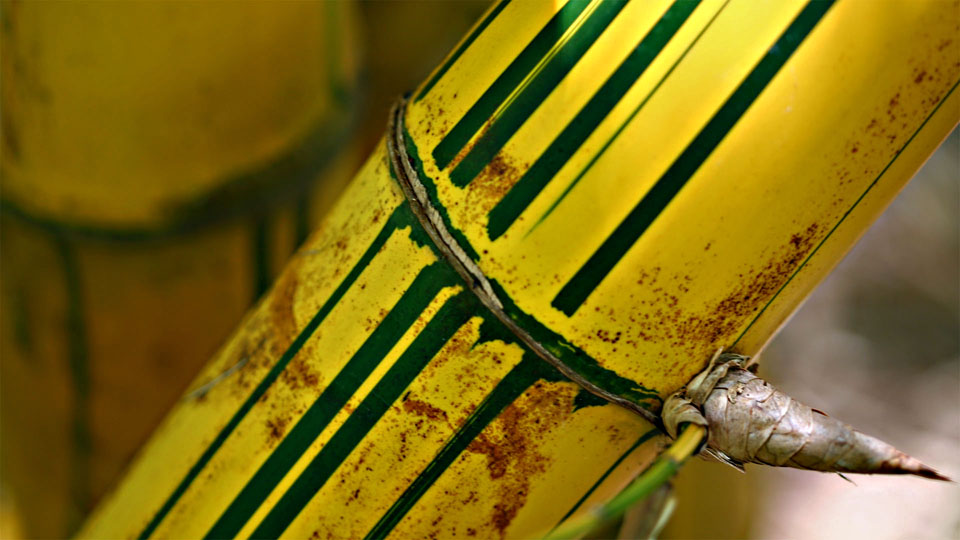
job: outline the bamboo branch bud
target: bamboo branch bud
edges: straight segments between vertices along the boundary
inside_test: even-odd
[[[668,432],[674,437],[680,425],[687,423],[706,426],[708,430],[707,453],[726,458],[735,466],[745,463],[755,463],[829,472],[879,474],[911,474],[932,479],[949,480],[928,466],[889,445],[790,397],[744,368],[746,357],[730,354],[715,356],[707,368],[693,379],[684,390],[671,396],[664,405],[663,420]]]

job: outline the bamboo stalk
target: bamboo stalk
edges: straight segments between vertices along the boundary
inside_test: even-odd
[[[265,289],[353,173],[359,156],[342,146],[353,121],[352,103],[339,101],[337,85],[352,102],[356,77],[349,4],[241,5],[74,2],[4,2],[0,6],[2,25],[2,192],[0,196],[0,258],[4,263],[0,306],[0,405],[4,488],[21,513],[26,537],[63,538],[77,529],[200,368]]]
[[[701,370],[717,347],[754,355],[957,122],[959,66],[941,46],[956,34],[955,3],[791,2],[499,2],[494,5],[455,51],[400,109],[388,134],[333,211],[259,305],[193,384],[207,391],[176,406],[113,495],[81,532],[83,537],[530,537],[608,500],[654,460],[664,442],[655,425],[663,400]]]

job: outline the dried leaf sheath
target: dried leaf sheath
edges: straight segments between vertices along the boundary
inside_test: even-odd
[[[830,472],[898,474],[913,474],[933,479],[947,480],[942,475],[886,443],[856,430],[845,424],[797,401],[742,367],[745,358],[735,355],[722,355],[688,385],[684,396],[676,394],[669,399],[664,409],[664,421],[669,431],[674,432],[679,424],[690,422],[703,425],[696,417],[696,407],[702,412],[703,420],[708,428],[708,448],[723,454],[735,463],[756,463]]]

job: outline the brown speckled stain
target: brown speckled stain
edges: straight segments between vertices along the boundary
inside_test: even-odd
[[[267,436],[267,447],[275,447],[282,439],[286,432],[286,429],[290,419],[282,416],[266,420]]]
[[[507,193],[517,182],[525,171],[529,168],[529,164],[517,162],[513,157],[501,151],[495,155],[488,165],[474,178],[467,188],[464,201],[463,207],[450,209],[456,213],[455,225],[466,226],[470,224],[485,222],[490,211]]]
[[[619,355],[618,362],[630,361],[631,356],[646,348],[642,342],[668,345],[672,353],[661,353],[661,359],[647,359],[653,368],[681,379],[691,375],[688,371],[697,367],[683,359],[702,356],[705,351],[717,346],[728,345],[749,319],[755,316],[800,266],[822,237],[823,227],[815,223],[785,239],[780,249],[754,264],[753,268],[740,275],[739,286],[713,305],[694,315],[680,306],[681,295],[690,290],[691,277],[681,274],[664,274],[659,267],[638,271],[637,284],[658,295],[654,301],[638,301],[638,309],[626,315],[629,322],[629,331],[619,336],[615,332],[601,328],[594,331],[585,339],[619,345],[613,354]],[[595,307],[594,311],[607,316],[612,327],[623,327],[622,315]],[[664,393],[672,388],[661,388]],[[660,404],[651,402],[654,407]]]
[[[445,411],[441,409],[423,401],[407,397],[402,402],[402,407],[404,411],[422,416],[432,420],[446,420],[448,415]]]
[[[286,368],[280,374],[281,379],[287,386],[293,390],[297,390],[303,388],[311,388],[315,389],[319,388],[321,378],[319,374],[310,367],[309,355],[300,355],[304,358],[298,358],[290,362]]]
[[[495,480],[498,497],[492,508],[491,522],[502,538],[510,524],[526,502],[532,479],[546,471],[550,460],[537,450],[537,445],[557,424],[559,420],[570,413],[577,388],[572,384],[549,384],[539,381],[519,399],[505,408],[492,425],[467,447],[468,452],[485,455],[487,460],[487,470],[491,480]]]
[[[446,168],[449,172],[458,166],[461,161],[468,155],[491,127],[494,121],[494,118],[490,117],[483,125],[472,138],[453,158]],[[441,117],[443,116],[444,110],[439,108],[438,112]]]
[[[756,269],[712,309],[709,317],[686,317],[677,321],[677,346],[687,343],[696,344],[721,344],[733,337],[741,328],[744,321],[759,311],[774,295],[798,268],[815,246],[819,238],[820,226],[815,223],[810,225],[801,233],[793,234],[782,250],[768,259],[765,264]]]
[[[420,123],[423,133],[434,136],[440,139],[446,136],[450,129],[450,118],[445,115],[445,110],[441,107],[435,107],[429,100],[421,102],[418,106],[424,107],[426,113]]]
[[[234,395],[245,399],[257,381],[255,379],[270,361],[271,356],[269,352],[271,348],[267,346],[267,342],[273,342],[273,337],[269,326],[262,324],[251,324],[250,327],[256,330],[244,336],[244,341],[233,361],[223,369],[228,369],[237,363],[245,362],[235,375],[227,378],[224,382],[229,385]]]
[[[293,306],[298,285],[298,274],[294,268],[287,268],[278,279],[269,298],[269,313],[270,323],[277,338],[275,341],[278,346],[285,348],[287,344],[294,340],[298,331],[293,310]],[[282,350],[273,350],[274,353],[283,354]]]

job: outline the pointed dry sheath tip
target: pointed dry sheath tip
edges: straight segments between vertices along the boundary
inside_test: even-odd
[[[745,462],[829,472],[877,474],[911,474],[937,480],[949,480],[931,468],[884,442],[856,430],[850,426],[805,405],[778,390],[745,368],[747,357],[733,354],[716,354],[705,370],[694,377],[685,389],[674,394],[664,404],[662,418],[668,433],[675,437],[681,424],[690,423],[707,427],[708,437],[705,453],[738,467]]]

